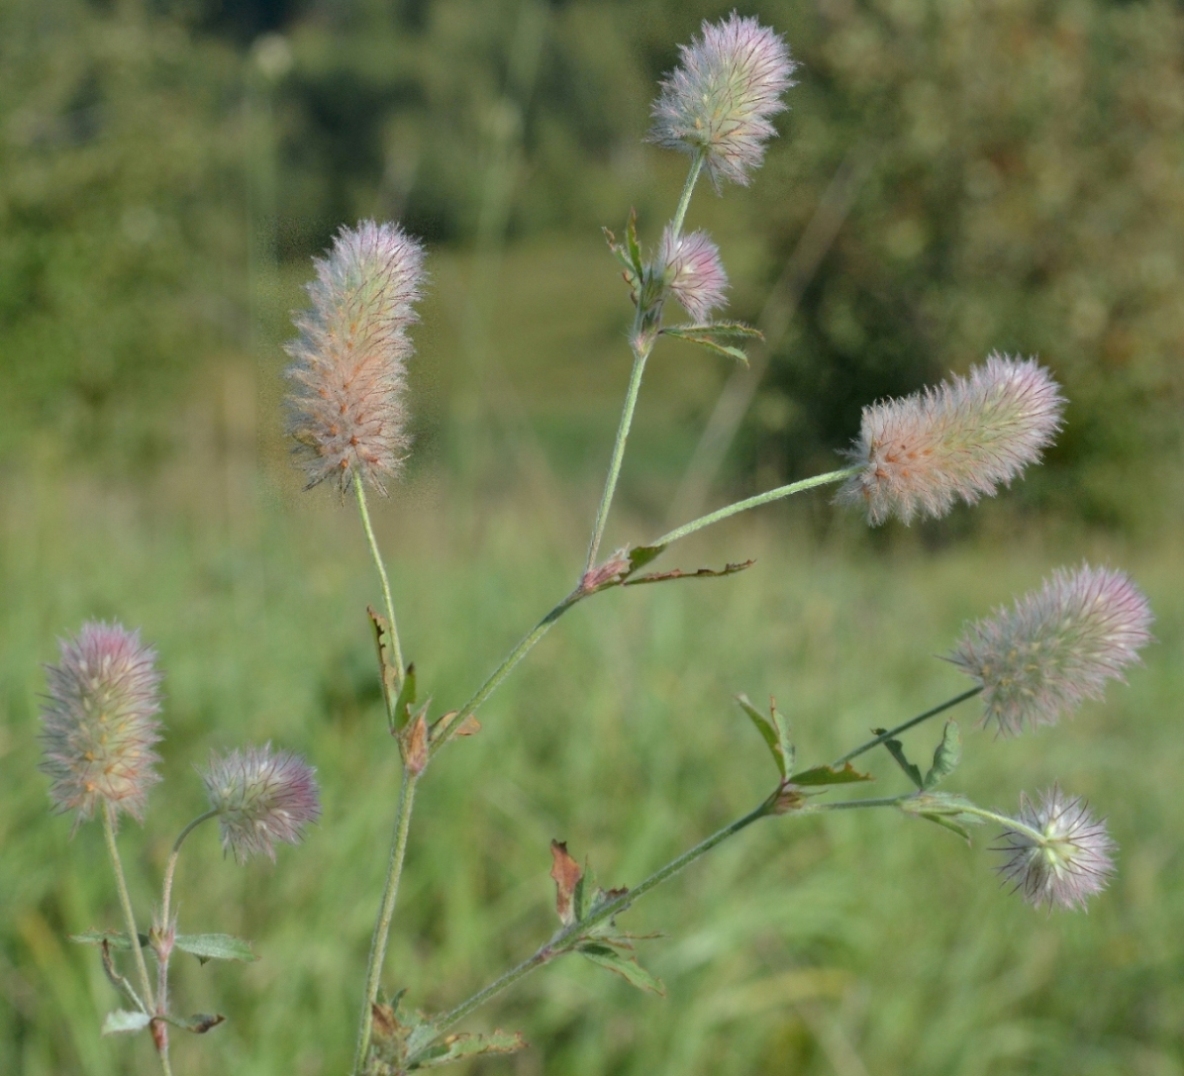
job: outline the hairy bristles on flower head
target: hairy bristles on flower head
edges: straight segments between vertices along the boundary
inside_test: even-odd
[[[302,447],[308,488],[333,478],[343,491],[362,479],[384,493],[384,479],[397,473],[408,445],[405,364],[413,349],[406,330],[417,318],[413,305],[421,296],[423,249],[395,225],[364,221],[355,229],[342,228],[326,258],[314,260],[318,277],[307,286],[312,307],[293,318],[300,335],[286,347],[293,360],[285,375],[295,384],[290,396],[290,431]]]
[[[882,401],[863,409],[860,438],[846,455],[863,467],[840,488],[835,502],[863,506],[873,526],[894,515],[907,524],[917,515],[939,517],[948,512],[957,498],[972,504],[984,495],[994,495],[999,484],[1008,484],[1029,464],[1037,461],[1060,427],[1064,401],[1052,376],[1032,359],[1022,360],[992,354],[983,366],[972,368],[968,378],[955,377],[935,388],[901,399]]]
[[[1122,679],[1124,667],[1139,660],[1137,651],[1151,639],[1149,630],[1153,617],[1146,597],[1123,572],[1083,566],[1075,571],[1057,570],[1040,590],[1019,598],[1012,609],[1000,609],[991,617],[970,624],[949,659],[982,685],[985,708],[984,723],[993,722],[1004,735],[1019,733],[1026,726],[1050,725],[1088,699],[1102,697],[1106,679]]]
[[[768,119],[785,108],[780,95],[793,84],[791,74],[796,66],[782,37],[753,18],[734,14],[717,25],[702,23],[702,35],[687,46],[680,46],[681,64],[661,83],[661,94],[652,107],[654,123],[648,140],[664,147],[703,154],[705,166],[717,191],[724,179],[744,185],[749,182],[748,172],[762,163],[765,141],[777,132]]]
[[[44,754],[40,768],[54,780],[49,793],[58,811],[78,810],[77,823],[91,818],[97,808],[107,806],[143,821],[148,789],[160,779],[152,767],[160,758],[152,749],[161,739],[159,682],[161,677],[155,666],[155,651],[141,644],[138,632],[128,632],[119,623],[86,622],[75,638],[60,640],[61,664],[47,666],[48,694],[43,707],[41,738]]]
[[[275,861],[275,841],[299,844],[303,825],[317,820],[320,815],[319,793],[313,769],[299,756],[287,751],[273,752],[269,744],[261,748],[235,749],[224,757],[212,754],[208,770],[201,774],[212,809],[218,811],[223,849],[233,854],[240,864],[253,854],[265,854]]]
[[[1055,785],[1037,804],[1022,795],[1017,828],[1004,830],[995,849],[1008,857],[998,870],[1034,906],[1084,908],[1087,898],[1103,889],[1114,871],[1113,854],[1116,846],[1109,836],[1104,822],[1093,817],[1082,799],[1066,797]]]
[[[663,234],[658,256],[658,270],[670,291],[693,319],[698,322],[707,321],[712,310],[724,304],[728,280],[716,246],[702,230],[675,238],[672,226],[668,225]]]

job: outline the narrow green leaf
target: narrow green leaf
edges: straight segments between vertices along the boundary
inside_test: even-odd
[[[891,739],[884,741],[883,745],[895,760],[903,771],[918,789],[924,789],[924,782],[918,767],[909,761],[899,740]],[[878,736],[882,735],[886,730],[874,728],[873,732]]]
[[[573,905],[575,918],[577,922],[584,920],[590,913],[596,901],[598,889],[595,873],[589,865],[585,864],[583,873],[576,883],[573,895]]]
[[[960,823],[948,817],[930,813],[923,813],[918,816],[934,823],[953,832],[963,838],[969,845],[971,842],[971,835],[968,829]]]
[[[948,721],[945,726],[942,739],[935,750],[932,764],[924,779],[922,789],[929,790],[935,787],[957,767],[961,758],[961,738],[959,726],[953,721]]]
[[[438,1034],[438,1030],[432,1022],[420,1019],[419,1023],[403,1025],[411,1028],[405,1042],[405,1056],[414,1057],[426,1051],[429,1055],[433,1056],[437,1055],[436,1045],[428,1046]]]
[[[213,959],[253,962],[258,958],[247,941],[225,934],[209,934],[187,935],[182,934],[175,937],[176,948],[195,956],[203,963]]]
[[[790,738],[791,731],[788,719],[777,710],[775,705],[771,700],[770,709],[770,715],[776,730],[778,741],[778,750],[782,760],[782,773],[783,779],[788,773],[792,773],[796,762],[796,750]]]
[[[499,1029],[487,1034],[460,1033],[446,1036],[439,1045],[434,1045],[423,1057],[416,1060],[412,1066],[413,1070],[436,1067],[487,1054],[511,1054],[526,1048],[527,1043],[520,1032],[509,1033]]]
[[[769,716],[764,713],[754,706],[746,695],[742,694],[736,697],[736,701],[763,738],[783,779],[787,776],[787,769],[785,757],[781,749],[779,731]]]
[[[222,1014],[195,1014],[186,1018],[170,1016],[164,1018],[170,1025],[195,1034],[204,1034],[225,1021],[226,1017]]]
[[[637,215],[635,209],[631,209],[627,224],[625,233],[628,256],[632,263],[634,271],[639,280],[642,276],[644,267],[637,232]]]
[[[402,731],[412,720],[412,708],[416,702],[416,676],[414,663],[410,663],[407,668],[394,708],[394,721],[393,730],[396,734]]]
[[[70,941],[81,944],[100,945],[106,942],[111,949],[130,950],[130,946],[126,932],[92,930],[69,936]],[[141,947],[149,946],[148,935],[140,933],[138,937]]]
[[[727,563],[723,569],[715,569],[703,568],[691,571],[676,568],[668,571],[650,573],[632,578],[626,578],[621,585],[632,586],[656,583],[679,579],[716,578],[732,575],[750,568],[756,561],[751,559],[744,562]]]
[[[975,806],[971,800],[959,794],[939,792],[919,792],[901,801],[898,806],[906,813],[922,816],[936,816],[946,818],[964,826],[983,824],[984,820],[977,814],[967,810]]]
[[[665,995],[664,986],[660,980],[641,966],[634,957],[620,952],[606,945],[592,943],[580,947],[577,951],[591,961],[619,975],[636,988],[661,996]]]
[[[688,331],[683,331],[678,328],[667,328],[662,330],[663,334],[696,344],[733,359],[747,366],[748,361],[747,355],[739,348],[729,345],[722,344],[710,336]]]
[[[390,626],[387,620],[371,606],[367,606],[367,612],[373,628],[379,665],[381,688],[390,726],[394,727],[395,711],[395,687],[399,681],[398,671],[394,662]]]
[[[858,772],[849,761],[839,771],[828,765],[816,767],[798,774],[793,775],[788,779],[794,786],[817,786],[840,785],[862,782],[874,781],[873,776]]]
[[[101,1035],[107,1035],[117,1033],[134,1033],[148,1026],[152,1018],[148,1013],[123,1010],[116,1010],[107,1014],[102,1026]]]
[[[655,545],[653,546],[637,546],[628,550],[628,567],[626,575],[630,575],[654,560],[666,549],[665,545]]]
[[[682,336],[690,334],[712,338],[719,337],[725,338],[736,337],[763,340],[764,336],[761,331],[742,322],[726,321],[714,321],[714,322],[694,324],[682,324],[665,328],[663,332],[669,335]]]

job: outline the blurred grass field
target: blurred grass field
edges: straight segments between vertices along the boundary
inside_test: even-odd
[[[964,680],[936,656],[951,646],[961,624],[1081,557],[1126,568],[1149,593],[1158,618],[1146,665],[1064,726],[1005,742],[968,730],[965,763],[953,784],[1001,810],[1057,779],[1108,816],[1121,850],[1119,877],[1086,915],[1036,913],[998,886],[985,832],[970,851],[944,830],[885,814],[760,823],[628,912],[624,926],[667,935],[643,944],[643,960],[667,983],[666,999],[637,995],[612,975],[569,959],[541,972],[473,1018],[471,1027],[521,1028],[533,1045],[522,1055],[468,1066],[486,1073],[1052,1074],[1165,1076],[1184,1071],[1184,907],[1178,786],[1184,616],[1178,535],[1147,546],[989,511],[982,539],[930,548],[906,537],[872,553],[855,521],[817,525],[818,504],[802,498],[779,510],[733,520],[667,556],[687,568],[756,556],[756,567],[736,578],[607,593],[570,613],[483,711],[483,732],[448,749],[433,766],[420,797],[385,983],[428,1009],[448,1007],[532,949],[554,929],[548,841],[560,837],[607,882],[629,885],[766,795],[774,770],[731,697],[775,695],[795,725],[802,758],[825,761],[878,725],[898,721],[963,689]],[[378,594],[353,511],[323,490],[301,495],[278,435],[276,356],[257,370],[227,365],[187,407],[190,449],[140,481],[60,468],[48,447],[0,482],[0,732],[0,1071],[27,1074],[154,1072],[149,1043],[97,1037],[115,997],[93,952],[67,943],[68,933],[118,923],[99,832],[50,816],[35,736],[42,663],[57,657],[53,639],[88,617],[119,617],[159,648],[167,687],[165,762],[145,829],[126,823],[121,836],[140,917],[147,917],[172,837],[203,805],[194,767],[213,749],[267,740],[308,754],[324,785],[325,817],[300,849],[283,848],[276,866],[223,861],[212,830],[187,844],[178,880],[182,930],[225,930],[253,939],[262,959],[247,967],[178,961],[175,994],[185,1011],[225,1011],[228,1024],[173,1048],[177,1073],[313,1074],[345,1071],[397,788],[398,756],[384,729],[365,608]],[[572,584],[594,505],[594,453],[580,479],[550,466],[545,427],[529,453],[466,471],[448,467],[444,432],[425,440],[426,464],[376,512],[409,653],[439,711],[461,703],[520,634]],[[669,484],[661,453],[635,461],[609,542],[651,538],[663,522],[652,491]],[[900,786],[892,763],[875,759],[882,793]],[[613,413],[589,407],[591,434],[607,434]],[[601,380],[610,401],[624,373],[620,356]],[[918,754],[930,751],[936,728],[910,734]],[[434,303],[448,300],[444,268]],[[973,702],[957,715],[970,730]]]

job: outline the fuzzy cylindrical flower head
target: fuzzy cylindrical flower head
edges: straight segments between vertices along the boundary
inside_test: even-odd
[[[1052,724],[1086,700],[1101,698],[1107,679],[1122,679],[1124,667],[1139,660],[1137,651],[1152,639],[1149,630],[1153,618],[1146,596],[1123,572],[1084,565],[1075,571],[1058,570],[1036,591],[1019,598],[1011,609],[998,609],[993,616],[970,624],[949,659],[983,686],[984,723],[994,723],[1002,735],[1016,734],[1026,728]]]
[[[394,225],[363,221],[356,229],[342,228],[326,258],[314,260],[318,277],[307,286],[312,307],[293,318],[300,335],[285,349],[294,361],[285,372],[292,384],[289,429],[301,448],[308,489],[330,478],[345,492],[354,481],[364,480],[383,493],[386,479],[398,473],[407,447],[406,362],[413,350],[407,328],[418,319],[413,305],[421,296],[423,252],[421,245]]]
[[[907,524],[916,516],[940,517],[948,512],[958,498],[970,504],[1006,485],[1028,465],[1037,461],[1060,427],[1064,401],[1052,376],[1033,359],[1023,360],[992,354],[984,365],[972,368],[967,379],[956,376],[938,386],[904,398],[882,401],[863,409],[860,437],[846,455],[862,468],[841,487],[835,502],[863,507],[872,526],[895,516]]]
[[[1103,821],[1093,817],[1082,799],[1068,797],[1055,785],[1036,804],[1021,794],[1020,811],[1017,821],[1025,828],[1005,829],[994,849],[1007,857],[998,870],[1033,906],[1084,908],[1088,898],[1104,888],[1114,871],[1113,854],[1116,847]]]
[[[143,821],[148,791],[160,778],[152,766],[160,760],[152,747],[162,739],[159,720],[161,676],[155,665],[156,652],[140,642],[138,631],[128,631],[118,623],[86,622],[76,637],[60,641],[61,663],[46,667],[48,692],[42,711],[43,771],[53,779],[49,794],[58,812],[77,810],[77,823],[90,819],[98,808],[109,807]]]
[[[208,770],[201,774],[212,809],[218,813],[223,850],[233,854],[240,864],[253,855],[264,854],[275,861],[275,841],[297,844],[301,840],[303,827],[319,818],[321,811],[315,772],[300,756],[288,751],[273,751],[269,745],[235,750],[223,757],[212,754]]]
[[[664,232],[659,249],[656,270],[662,277],[666,286],[691,317],[699,323],[709,319],[712,310],[724,304],[728,280],[720,258],[718,249],[705,232],[699,231],[675,237],[672,226],[668,225]]]
[[[765,142],[776,133],[769,118],[786,108],[780,97],[794,83],[791,74],[796,66],[782,37],[753,18],[735,14],[715,25],[703,22],[701,35],[688,46],[680,46],[681,64],[661,83],[661,93],[652,108],[654,122],[648,139],[661,146],[704,155],[704,165],[717,190],[725,179],[746,186],[750,170],[762,164]]]

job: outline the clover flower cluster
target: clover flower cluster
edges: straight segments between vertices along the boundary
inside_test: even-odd
[[[698,231],[684,235],[677,235],[671,225],[664,231],[658,254],[658,270],[663,278],[665,285],[692,318],[698,322],[707,321],[712,310],[724,304],[728,281],[717,247],[704,231]]]
[[[1059,428],[1064,401],[1052,376],[1032,359],[1023,360],[992,354],[983,366],[972,368],[969,378],[954,377],[938,387],[901,399],[883,401],[864,408],[859,439],[847,455],[862,468],[842,486],[835,501],[863,507],[872,526],[894,516],[907,524],[916,516],[941,517],[960,499],[970,504],[1006,485],[1030,464],[1036,462]]]
[[[993,723],[1000,734],[1011,735],[1030,727],[1052,724],[1086,700],[1101,698],[1108,679],[1123,679],[1123,668],[1139,660],[1137,651],[1149,641],[1152,616],[1147,598],[1123,572],[1084,565],[1075,571],[1058,570],[1037,591],[1019,598],[1011,609],[1000,609],[991,617],[970,624],[949,659],[983,687],[984,723]]]
[[[750,171],[762,164],[765,142],[776,133],[770,118],[786,108],[780,97],[793,83],[791,75],[795,67],[783,38],[751,17],[732,16],[717,25],[703,23],[700,37],[680,48],[681,63],[662,83],[661,94],[651,109],[654,121],[649,139],[660,146],[703,156],[704,166],[718,191],[724,180],[747,185]]]
[[[308,489],[330,478],[344,491],[362,479],[383,493],[386,479],[398,473],[407,446],[406,362],[413,350],[407,328],[418,319],[414,308],[423,280],[423,246],[394,225],[363,221],[356,229],[342,228],[326,258],[315,260],[317,278],[307,286],[312,307],[294,319],[300,335],[286,347],[292,361],[285,374],[294,385],[290,398],[290,431],[301,448]]]

